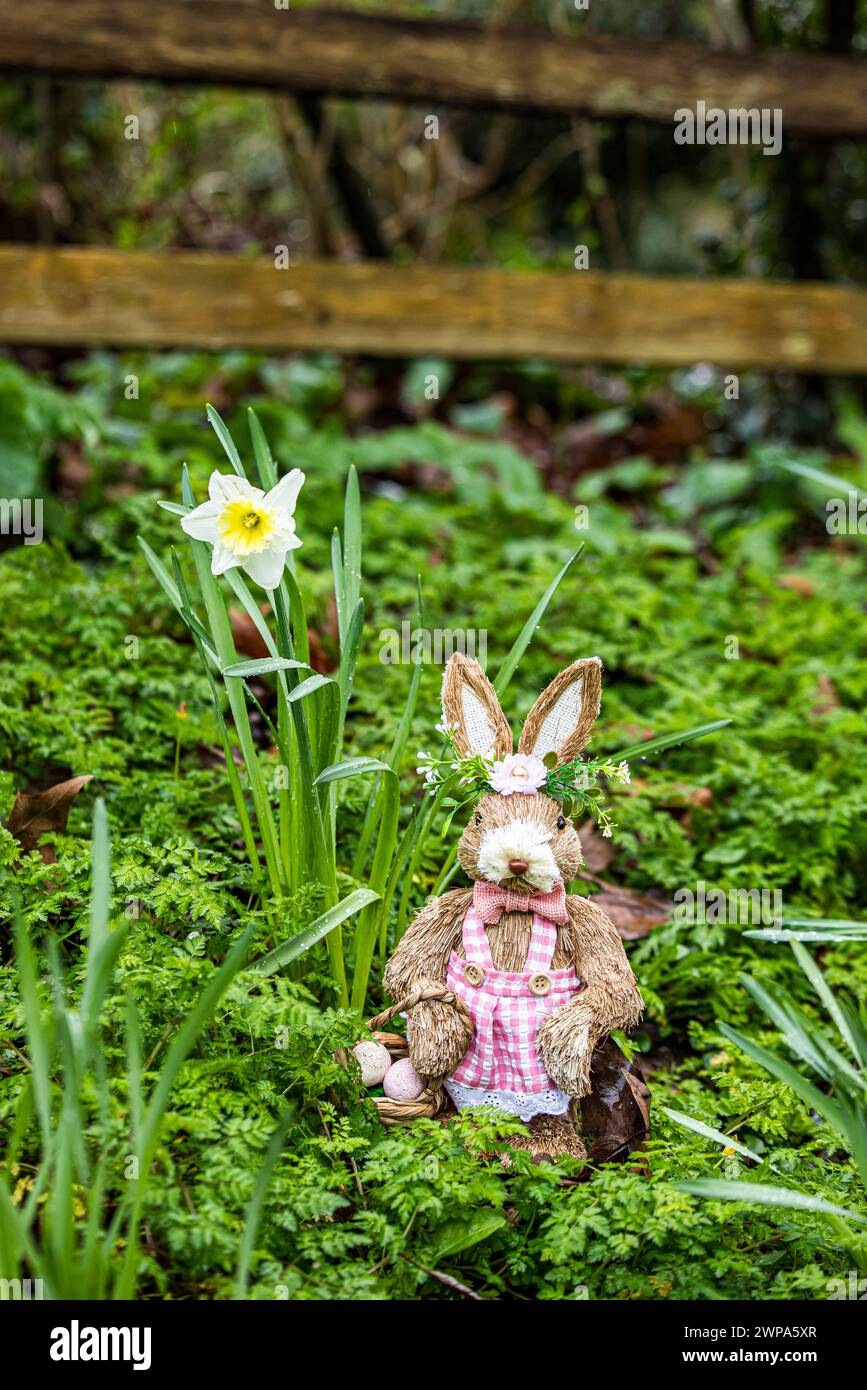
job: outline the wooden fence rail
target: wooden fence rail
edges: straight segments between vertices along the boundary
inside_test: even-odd
[[[0,340],[6,343],[321,350],[386,356],[439,354],[462,359],[537,356],[560,361],[648,362],[666,365],[710,361],[733,367],[749,365],[844,373],[867,369],[867,292],[820,284],[774,285],[738,280],[683,280],[581,271],[543,272],[310,261],[282,271],[270,259],[183,252],[161,254],[93,249],[43,249],[0,245]]]
[[[272,0],[11,0],[0,0],[0,68],[33,72],[213,83],[387,98],[402,102],[455,103],[496,109],[579,112],[605,117],[635,116],[669,124],[676,109],[704,100],[709,107],[781,107],[784,130],[835,137],[867,135],[867,63],[864,59],[767,51],[738,54],[677,42],[615,37],[569,37],[467,24],[276,8]]]
[[[0,245],[0,340],[6,343],[321,350],[388,356],[440,353],[457,358],[543,357],[555,360],[686,364],[699,360],[729,365],[847,373],[867,372],[867,292],[842,286],[651,278],[636,275],[308,262],[282,272],[270,260],[192,253],[123,253],[99,249],[41,249]],[[0,69],[36,74],[149,78],[388,98],[437,106],[451,102],[496,109],[574,112],[669,122],[681,106],[781,107],[784,129],[834,137],[867,135],[867,61],[780,53],[726,54],[679,43],[598,37],[574,38],[472,25],[277,8],[271,0],[77,0],[0,0]]]

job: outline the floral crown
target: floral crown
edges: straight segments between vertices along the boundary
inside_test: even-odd
[[[724,728],[731,721],[720,720],[648,739],[608,758],[581,758],[599,712],[601,700],[601,662],[598,657],[578,659],[562,670],[539,696],[525,719],[516,754],[511,753],[513,737],[495,690],[477,661],[453,652],[445,668],[442,697],[443,721],[436,727],[446,743],[439,756],[420,751],[418,773],[423,776],[429,793],[448,811],[441,834],[445,837],[455,815],[482,794],[490,791],[503,796],[544,794],[560,802],[570,819],[580,812],[592,815],[605,838],[616,828],[603,804],[599,778],[630,783],[629,759],[641,759]]]
[[[492,791],[506,797],[515,794],[532,795],[541,792],[561,802],[565,813],[571,817],[582,812],[593,815],[604,837],[610,837],[615,827],[606,808],[599,804],[602,793],[597,780],[603,776],[628,784],[630,775],[628,763],[608,758],[585,759],[577,758],[560,764],[556,753],[550,752],[541,759],[531,754],[509,754],[498,760],[476,754],[466,757],[460,753],[456,741],[458,726],[444,721],[436,726],[447,747],[439,757],[420,749],[417,773],[423,776],[429,795],[435,796],[442,791],[455,793],[442,797],[442,803],[450,812],[442,833],[446,834],[454,815],[481,795]]]

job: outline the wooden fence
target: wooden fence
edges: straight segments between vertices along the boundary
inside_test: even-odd
[[[332,349],[377,355],[440,353],[458,358],[539,356],[564,361],[633,361],[668,364],[714,361],[727,365],[854,373],[867,371],[867,291],[801,282],[786,285],[733,279],[680,280],[612,273],[502,270],[312,261],[278,271],[272,259],[191,253],[124,253],[91,248],[42,249],[0,245],[0,342],[31,343]],[[638,118],[672,124],[678,107],[780,107],[785,130],[838,139],[867,136],[867,61],[818,55],[720,53],[680,43],[604,38],[570,38],[468,25],[276,8],[271,0],[78,0],[71,6],[55,0],[0,0],[0,70],[39,74],[146,78],[382,98],[405,102]]]

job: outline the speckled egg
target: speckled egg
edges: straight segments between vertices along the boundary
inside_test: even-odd
[[[394,1101],[412,1101],[418,1099],[425,1089],[425,1083],[415,1070],[409,1059],[401,1059],[390,1066],[383,1080],[383,1089],[386,1096]]]
[[[384,1045],[374,1041],[362,1041],[355,1045],[353,1052],[361,1068],[363,1084],[368,1087],[375,1086],[382,1082],[391,1065],[391,1057]]]

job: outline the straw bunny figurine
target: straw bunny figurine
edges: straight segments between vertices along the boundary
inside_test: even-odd
[[[566,895],[565,887],[583,863],[579,838],[561,803],[542,789],[553,766],[573,762],[587,742],[601,702],[601,664],[596,658],[577,661],[561,672],[536,701],[524,725],[515,756],[512,735],[491,684],[476,661],[455,653],[447,664],[443,686],[443,717],[461,757],[484,759],[488,789],[477,804],[459,843],[458,861],[474,885],[431,899],[412,923],[387,965],[384,985],[396,1000],[434,986],[446,986],[466,1004],[473,1026],[471,1038],[453,1002],[425,1000],[412,1007],[408,1053],[417,1072],[433,1086],[442,1081],[457,1109],[488,1104],[526,1121],[527,1135],[509,1143],[539,1155],[587,1157],[571,1103],[590,1092],[591,1055],[612,1029],[633,1027],[642,1013],[642,1000],[617,931],[602,911],[580,895]]]

